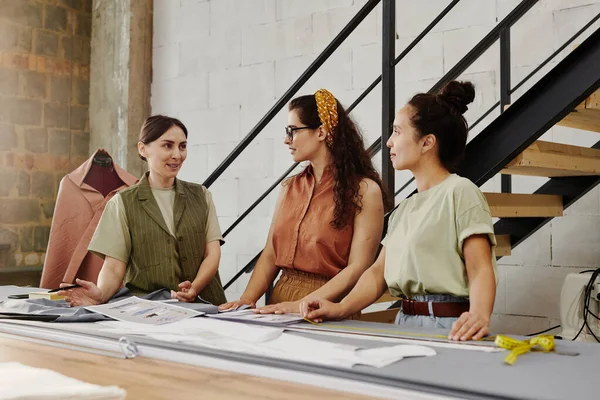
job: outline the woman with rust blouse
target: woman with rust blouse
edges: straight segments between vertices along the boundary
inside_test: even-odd
[[[302,96],[290,101],[285,143],[289,148],[295,162],[308,162],[303,171],[282,183],[266,245],[259,259],[246,289],[239,300],[222,304],[221,310],[235,308],[245,304],[254,307],[281,270],[281,276],[274,288],[269,305],[258,310],[263,313],[299,312],[299,301],[315,298],[325,298],[333,301],[343,298],[353,287],[361,275],[374,260],[382,233],[385,196],[380,179],[364,146],[362,135],[341,105],[329,91],[320,88],[314,95]]]

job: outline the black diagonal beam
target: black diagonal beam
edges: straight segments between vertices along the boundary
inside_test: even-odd
[[[464,163],[460,172],[479,186],[500,172],[503,167],[529,146],[550,128],[562,119],[600,86],[600,28],[590,36],[578,47],[507,109],[468,144]]]
[[[516,7],[497,25],[462,59],[435,84],[427,93],[437,93],[444,85],[460,76],[463,73],[497,41],[502,31],[509,28],[532,8],[539,0],[524,0]],[[381,147],[381,138],[378,138],[374,144]],[[370,89],[375,88],[377,81],[368,88]]]
[[[258,135],[278,113],[292,98],[298,91],[345,40],[376,6],[379,4],[380,0],[368,0],[365,4],[333,40],[313,62],[307,69],[282,96],[277,102],[248,134],[210,175],[203,184],[207,188],[211,186],[216,180],[235,160],[243,151]]]

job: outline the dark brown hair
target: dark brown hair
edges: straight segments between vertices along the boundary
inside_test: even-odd
[[[381,189],[384,203],[388,203],[388,197],[379,175],[372,163],[371,158],[364,146],[363,137],[357,126],[336,98],[338,118],[338,125],[332,135],[333,139],[328,146],[333,162],[334,184],[334,200],[335,204],[334,217],[330,224],[337,229],[341,229],[348,225],[354,215],[362,210],[362,197],[359,193],[361,179],[368,178],[376,182]],[[318,128],[321,124],[318,113],[316,100],[314,95],[307,95],[293,99],[289,105],[289,111],[295,110],[301,122],[314,129]]]
[[[422,93],[415,95],[408,103],[414,112],[411,118],[411,122],[419,134],[418,139],[428,134],[434,134],[438,143],[438,152],[439,158],[444,167],[450,171],[455,172],[463,157],[466,145],[468,133],[468,125],[463,115],[468,109],[467,105],[474,101],[475,91],[472,82],[451,81],[443,87],[437,95]]]
[[[186,126],[179,120],[171,117],[160,115],[155,115],[147,118],[144,122],[140,131],[139,140],[144,144],[148,144],[157,140],[169,129],[174,126],[181,128],[187,139],[188,133]],[[146,158],[138,154],[142,160],[146,161]]]

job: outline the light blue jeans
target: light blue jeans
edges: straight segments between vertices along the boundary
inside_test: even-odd
[[[418,315],[406,315],[400,310],[396,316],[395,323],[399,325],[413,327],[444,329],[450,330],[454,321],[456,321],[459,317],[441,317]],[[410,299],[417,301],[436,302],[459,302],[468,301],[468,298],[457,297],[450,295],[424,295],[420,296],[414,296]]]

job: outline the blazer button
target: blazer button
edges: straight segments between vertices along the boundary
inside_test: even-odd
[[[185,262],[187,261],[187,257],[183,256],[185,257],[182,257],[182,261]]]
[[[183,237],[181,236],[180,236],[176,239],[180,242],[184,241],[183,240]]]

